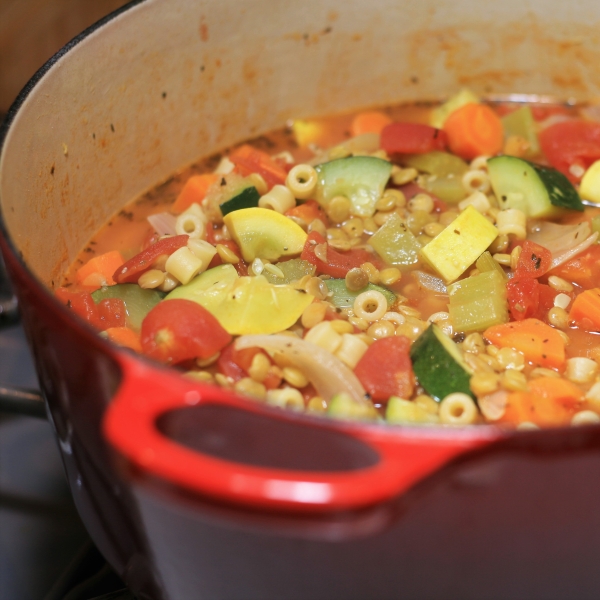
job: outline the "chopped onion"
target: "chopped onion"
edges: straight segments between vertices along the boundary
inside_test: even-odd
[[[380,146],[380,135],[376,133],[366,133],[349,139],[339,144],[320,153],[307,162],[313,166],[329,161],[332,153],[338,154],[340,150],[347,150],[348,154],[361,153],[370,153],[379,150]]]
[[[161,236],[168,235],[176,235],[175,225],[177,217],[167,212],[163,212],[148,216],[147,219],[156,232]]]
[[[534,225],[533,230],[528,237],[528,239],[548,249],[552,254],[552,259],[551,268],[554,268],[562,264],[586,249],[596,242],[598,238],[598,231],[590,235],[590,225],[586,222],[573,225],[561,225],[549,222],[541,222]]]
[[[257,347],[283,355],[302,371],[315,388],[319,396],[328,401],[339,393],[344,392],[360,403],[367,403],[365,391],[355,374],[344,363],[331,353],[316,345],[299,338],[286,335],[246,335],[238,338],[235,343],[236,349],[240,349]]]
[[[418,270],[413,272],[413,274],[417,281],[420,286],[424,288],[429,290],[446,294],[447,290],[446,286],[442,279],[433,275]]]

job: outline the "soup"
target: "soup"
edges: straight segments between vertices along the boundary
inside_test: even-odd
[[[55,295],[112,341],[175,367],[187,376],[278,406],[335,416],[397,423],[461,425],[491,423],[509,427],[537,427],[600,422],[599,333],[600,329],[600,215],[594,205],[600,198],[600,131],[591,107],[483,102],[465,89],[440,106],[414,105],[290,123],[288,127],[199,162],[143,196],[114,217],[84,249]]]

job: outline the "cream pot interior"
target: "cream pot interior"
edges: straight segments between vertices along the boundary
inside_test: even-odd
[[[550,3],[546,0],[509,0],[502,2],[419,0],[306,0],[302,2],[262,0],[146,0],[115,17],[111,27],[99,29],[75,42],[75,47],[39,72],[40,82],[28,96],[9,130],[0,163],[1,208],[8,232],[30,268],[45,284],[55,283],[95,230],[126,202],[195,159],[281,125],[290,118],[325,114],[406,100],[441,98],[463,85],[485,94],[524,93],[581,99],[597,96],[600,84],[600,4],[591,0]]]

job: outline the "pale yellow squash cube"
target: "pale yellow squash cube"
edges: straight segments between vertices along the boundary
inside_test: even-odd
[[[494,240],[498,234],[498,229],[473,207],[469,206],[435,238],[421,249],[421,255],[440,275],[447,282],[453,282],[469,268]]]

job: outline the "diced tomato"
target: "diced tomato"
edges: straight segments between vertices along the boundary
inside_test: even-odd
[[[554,299],[559,292],[548,285],[540,283],[538,287],[539,291],[539,300],[537,309],[533,317],[545,322],[548,323],[548,313],[554,306]]]
[[[208,358],[223,348],[231,341],[231,337],[212,314],[195,302],[183,299],[174,299],[160,302],[151,310],[142,322],[141,335],[141,342],[144,353],[153,358],[163,362],[175,364],[193,358]]]
[[[447,145],[447,137],[444,131],[424,124],[399,122],[395,122],[384,127],[381,133],[381,140],[380,144],[382,149],[389,153],[418,154],[426,153],[436,150],[444,150]]]
[[[594,288],[600,281],[600,245],[592,245],[588,249],[572,258],[556,268],[552,269],[551,274],[555,275],[586,288]]]
[[[511,319],[519,321],[532,317],[537,313],[540,301],[540,285],[537,279],[528,276],[522,277],[516,276],[507,283],[507,297]]]
[[[565,175],[573,182],[578,182],[582,177],[571,172],[571,167],[575,166],[580,167],[584,170],[600,158],[600,123],[580,120],[570,120],[554,124],[540,132],[539,139],[542,150],[550,164]]]
[[[285,212],[286,216],[291,216],[296,217],[304,221],[307,225],[319,218],[323,223],[327,225],[328,221],[323,210],[315,200],[309,200],[304,203],[296,206]]]
[[[550,251],[542,246],[526,239],[521,245],[522,250],[519,258],[515,272],[515,277],[529,277],[538,278],[547,272],[550,268],[552,260],[552,255]]]
[[[266,153],[247,144],[244,144],[233,151],[229,156],[229,160],[235,164],[237,169],[243,176],[247,176],[253,173],[257,173],[262,176],[270,189],[275,185],[284,183],[287,177],[287,171],[284,169]]]
[[[232,343],[221,351],[217,364],[219,372],[230,378],[235,382],[247,376],[253,360],[257,354],[262,354],[271,360],[265,352],[258,348],[235,349],[234,344]],[[262,383],[264,384],[267,389],[275,389],[281,384],[281,377],[277,374],[275,370],[271,369]]]
[[[74,292],[64,287],[60,287],[55,290],[55,297],[61,302],[66,305],[82,318],[95,327],[99,326],[100,320],[98,308],[89,292]]]
[[[114,273],[113,278],[116,283],[135,283],[143,273],[151,268],[158,257],[162,255],[170,255],[178,249],[186,245],[189,239],[189,235],[180,235],[161,239],[148,247],[126,262]]]
[[[409,354],[411,342],[406,336],[394,336],[376,340],[371,344],[354,369],[355,374],[373,400],[385,403],[392,396],[397,396],[406,399],[411,397],[414,387],[414,375]]]
[[[105,298],[98,303],[99,327],[102,331],[111,328],[122,327],[126,326],[126,318],[127,314],[125,304],[123,300],[119,298]]]
[[[308,237],[301,255],[301,258],[315,265],[317,269],[317,274],[326,274],[338,278],[343,278],[351,268],[359,267],[366,262],[371,262],[375,259],[370,253],[363,249],[352,249],[346,252],[339,252],[327,245],[326,253],[327,261],[325,262],[316,256],[314,248],[318,245],[326,244],[325,238],[316,232],[311,232]]]

